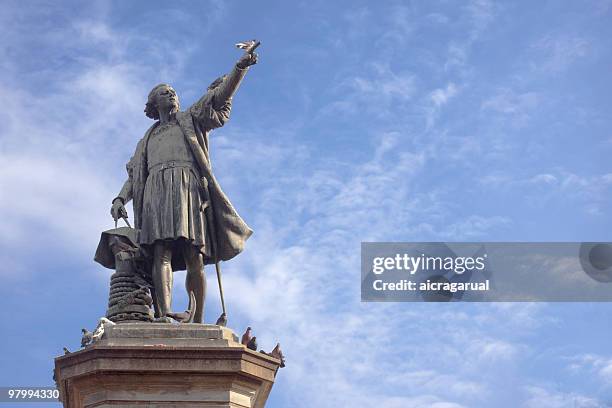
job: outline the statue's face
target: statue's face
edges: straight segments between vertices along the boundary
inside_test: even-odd
[[[157,108],[160,111],[173,112],[178,111],[179,103],[178,98],[175,91],[172,87],[167,86],[163,86],[158,89],[155,99]]]

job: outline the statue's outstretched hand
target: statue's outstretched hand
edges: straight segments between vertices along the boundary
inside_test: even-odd
[[[258,55],[254,52],[247,52],[238,60],[237,65],[239,68],[244,69],[248,67],[257,63],[258,61]]]
[[[113,202],[110,212],[111,212],[111,216],[113,217],[114,221],[116,221],[120,218],[127,218],[128,214],[121,199],[115,199]]]

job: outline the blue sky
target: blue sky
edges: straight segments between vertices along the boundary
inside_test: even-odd
[[[235,206],[255,232],[243,254],[223,267],[231,327],[240,332],[250,324],[265,349],[281,341],[289,365],[279,373],[268,407],[605,407],[612,402],[611,306],[607,304],[361,304],[359,298],[359,249],[362,241],[610,241],[611,166],[612,1],[536,2],[452,1],[311,1],[255,3],[212,1],[176,2],[4,2],[0,22],[0,161],[0,278],[0,304],[7,318],[0,337],[0,385],[50,385],[53,357],[78,346],[81,326],[92,328],[105,310],[109,272],[91,261],[101,231],[111,227],[110,203],[125,179],[125,164],[151,121],[142,114],[147,92],[160,81],[173,84],[184,108],[192,104],[214,78],[230,70],[240,54],[233,43],[252,38],[261,39],[260,63],[251,69],[235,99],[232,121],[212,134],[211,149],[216,174]],[[206,319],[211,322],[219,313],[213,270],[208,270],[210,289]],[[180,284],[176,285],[175,310],[187,303]]]

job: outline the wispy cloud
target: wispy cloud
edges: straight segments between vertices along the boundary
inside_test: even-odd
[[[526,124],[541,101],[541,97],[535,92],[517,92],[508,88],[503,88],[496,91],[494,95],[483,101],[480,108],[485,111],[489,111],[509,117],[509,122],[520,126]]]
[[[552,72],[559,72],[569,68],[571,64],[582,58],[586,57],[592,50],[592,45],[590,41],[584,37],[568,35],[570,34],[549,34],[537,40],[531,47],[538,51],[540,56],[536,61],[537,64],[536,69],[541,69]]]
[[[387,63],[372,63],[368,65],[369,76],[358,75],[349,77],[342,80],[335,88],[336,100],[321,109],[322,114],[330,114],[359,115],[361,111],[377,117],[389,118],[393,112],[398,110],[412,99],[415,93],[415,79],[413,74],[409,72],[395,72]]]
[[[604,384],[608,386],[612,386],[612,357],[608,357],[594,354],[581,354],[569,358],[570,363],[568,367],[570,370],[579,373],[586,373],[592,375]]]
[[[492,174],[484,177],[479,181],[482,185],[495,187],[496,189],[508,191],[517,189],[527,197],[537,197],[537,203],[541,206],[548,205],[556,200],[571,200],[576,203],[587,213],[593,215],[602,215],[608,201],[607,195],[612,187],[612,174],[608,173],[598,174],[588,176],[576,174],[556,167],[553,171],[534,175],[512,174]]]
[[[443,66],[446,71],[456,70],[464,76],[471,70],[467,62],[473,46],[487,30],[491,23],[495,20],[499,4],[488,0],[474,0],[467,3],[463,6],[463,12],[459,20],[462,31],[448,44],[446,59]]]
[[[450,99],[456,95],[458,90],[454,83],[450,83],[444,88],[438,88],[431,92],[430,97],[435,106],[439,107],[447,103]]]
[[[426,115],[426,128],[429,130],[433,129],[441,108],[449,102],[452,98],[456,96],[459,91],[456,85],[452,81],[442,88],[437,88],[430,92],[428,96],[429,101],[425,104],[424,111]]]
[[[541,386],[530,386],[525,389],[528,395],[523,407],[528,408],[572,408],[576,407],[587,408],[605,408],[608,404],[591,397],[571,392],[556,390]]]

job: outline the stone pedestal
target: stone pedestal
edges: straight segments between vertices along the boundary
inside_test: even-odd
[[[102,340],[80,351],[56,358],[55,363],[55,375],[64,407],[70,408],[83,407],[239,407],[258,408],[264,406],[273,384],[280,361],[262,353],[252,351],[240,344],[236,335],[229,329],[213,325],[192,324],[124,323],[107,328]]]

